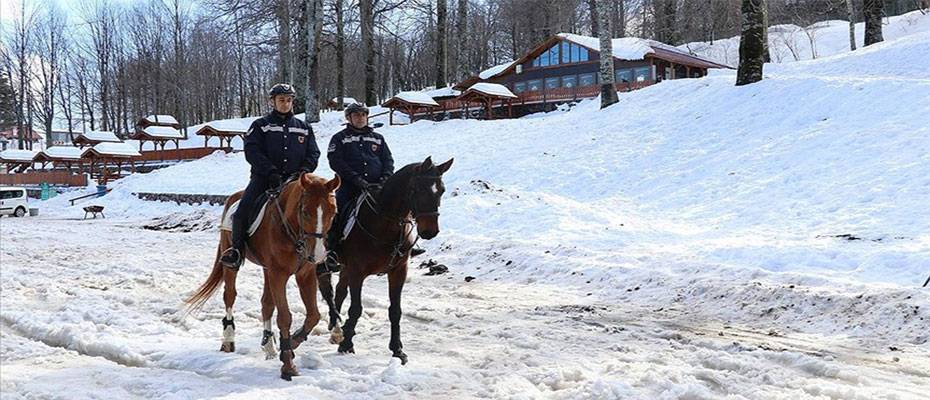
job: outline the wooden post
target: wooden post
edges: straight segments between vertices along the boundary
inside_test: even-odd
[[[390,108],[389,109],[389,125],[392,126],[394,125],[393,118],[394,108],[392,107]]]
[[[508,110],[509,118],[513,118],[513,106],[512,108],[513,100],[511,99],[509,100],[508,101]]]
[[[686,64],[686,78],[691,78],[691,71],[690,66],[687,66]]]
[[[487,119],[489,120],[493,120],[492,107],[492,99],[488,98],[486,101],[487,115]]]

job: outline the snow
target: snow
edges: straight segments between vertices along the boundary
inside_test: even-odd
[[[343,99],[343,103],[344,105],[348,105],[353,104],[358,102],[357,100],[351,97],[344,97]],[[331,98],[331,102],[336,103],[338,103],[338,97]]]
[[[134,147],[127,143],[109,143],[105,142],[103,143],[99,143],[90,148],[85,148],[84,153],[88,152],[92,150],[97,153],[103,155],[126,156],[133,157],[142,156]]]
[[[625,37],[623,38],[614,38],[611,43],[613,57],[622,60],[640,60],[644,59],[646,55],[654,53],[652,45],[659,43],[653,41],[632,37]],[[567,33],[558,33],[559,37],[583,46],[595,51],[599,51],[600,47],[600,43],[598,37],[593,37]]]
[[[11,161],[20,161],[25,162],[32,161],[37,153],[32,150],[6,149],[8,150],[0,151],[0,160]]]
[[[706,78],[674,80],[620,95],[619,104],[601,110],[597,99],[523,119],[426,121],[381,129],[399,166],[432,156],[436,162],[456,158],[445,180],[440,236],[420,243],[428,252],[412,263],[404,291],[402,338],[411,362],[401,367],[388,353],[387,286],[383,276],[366,279],[354,355],[339,355],[325,337],[313,336],[295,352],[302,375],[287,383],[278,378],[279,361],[265,359],[260,347],[261,269],[247,262],[239,272],[236,309],[237,353],[218,353],[223,312],[221,296],[210,299],[203,311],[188,316],[179,304],[207,275],[215,254],[220,207],[141,201],[132,192],[228,194],[245,187],[249,169],[242,153],[216,153],[203,159],[117,180],[109,194],[70,206],[68,200],[92,189],[32,203],[42,209],[39,218],[1,219],[0,352],[3,397],[52,398],[256,398],[749,399],[924,399],[930,383],[930,295],[922,285],[930,258],[930,113],[930,80],[913,66],[930,63],[930,33],[919,33],[848,54],[768,68],[760,83],[736,87],[734,71],[716,71]],[[341,113],[325,113],[314,131],[322,145],[341,127]],[[428,276],[416,265],[429,258],[450,267],[446,275]],[[87,204],[105,205],[107,219],[80,220]],[[292,282],[287,293],[297,321],[305,312]],[[316,174],[334,176],[323,161]],[[909,64],[885,62],[903,56]]]
[[[79,160],[83,152],[83,149],[77,147],[71,146],[54,146],[46,149],[41,152],[51,158],[64,159],[68,159]]]
[[[182,139],[183,137],[180,131],[171,127],[167,126],[150,126],[143,129],[145,133],[154,138],[167,139]]]
[[[514,98],[518,98],[508,88],[500,84],[491,83],[483,82],[479,82],[470,87],[465,91],[472,90],[494,96]]]
[[[458,90],[454,90],[452,86],[448,86],[443,88],[438,89],[426,90],[425,93],[432,98],[447,97],[455,97],[460,95],[462,93]]]
[[[438,108],[438,103],[435,102],[432,97],[427,94],[422,92],[405,91],[397,94],[393,97],[398,99],[409,103],[421,105],[432,106],[437,106]]]
[[[148,115],[143,119],[151,123],[163,125],[176,125],[180,123],[172,116],[168,115]]]
[[[122,141],[112,132],[108,131],[89,131],[82,134],[83,137],[90,141],[101,142],[107,142],[118,143]]]
[[[769,28],[769,46],[772,59],[774,63],[791,63],[797,61],[824,57],[849,52],[849,22],[835,20],[815,23],[805,28],[795,25],[777,25]],[[900,38],[918,33],[930,31],[930,14],[924,14],[920,10],[901,15],[883,18],[883,35],[886,41]],[[715,41],[711,44],[706,42],[693,42],[678,47],[683,50],[714,61],[734,66],[738,64],[739,36]],[[864,32],[864,23],[856,23],[855,32],[858,51],[863,50]],[[904,63],[904,61],[890,58],[885,62]],[[869,73],[874,70],[863,70],[859,73]],[[919,64],[913,68],[921,68],[925,65]],[[873,71],[884,71],[881,68]]]
[[[508,61],[510,62],[503,63],[484,70],[479,73],[479,78],[483,80],[489,79],[506,70],[512,65],[513,65],[515,61]]]

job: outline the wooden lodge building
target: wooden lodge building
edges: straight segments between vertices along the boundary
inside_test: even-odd
[[[565,33],[561,33],[551,37],[515,61],[490,68],[455,85],[449,90],[440,89],[424,93],[435,94],[436,107],[419,107],[411,114],[403,107],[394,108],[410,115],[412,121],[418,118],[440,119],[457,116],[491,118],[526,115],[530,113],[554,110],[558,104],[596,97],[600,94],[599,77],[599,38]],[[706,76],[710,68],[732,68],[691,54],[675,47],[652,40],[628,37],[612,39],[615,84],[617,91],[629,91],[645,87],[668,79],[698,78]],[[506,95],[475,98],[474,94],[467,99],[460,98],[476,83],[498,84],[508,89],[512,97]],[[449,96],[453,93],[461,93],[457,96]],[[495,93],[502,92],[498,87]],[[389,107],[390,100],[384,104]]]

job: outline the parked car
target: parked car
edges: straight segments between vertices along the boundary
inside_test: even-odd
[[[28,214],[27,192],[25,188],[19,187],[0,187],[0,216],[5,215],[12,215],[18,217],[22,217]]]

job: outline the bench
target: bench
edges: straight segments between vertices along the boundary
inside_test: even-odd
[[[98,214],[105,218],[106,218],[103,213],[104,207],[97,205],[92,205],[90,206],[83,207],[85,214],[84,219],[87,219],[88,214],[92,214],[93,219],[96,219]]]

